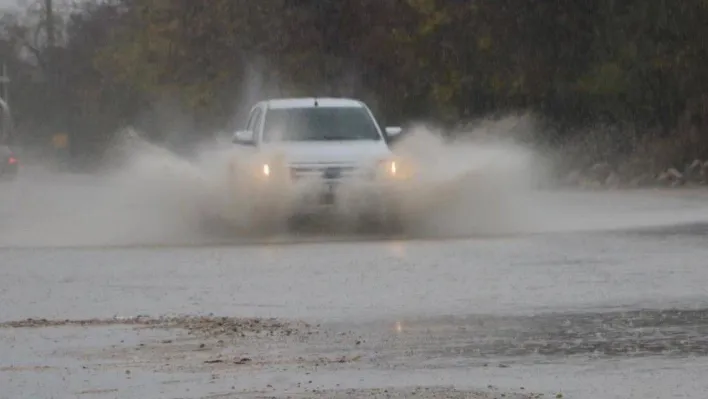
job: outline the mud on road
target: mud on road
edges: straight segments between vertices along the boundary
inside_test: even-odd
[[[75,320],[28,319],[0,324],[0,346],[10,348],[3,359],[13,359],[14,365],[1,368],[3,387],[15,387],[8,397],[45,397],[49,391],[57,397],[115,398],[120,397],[262,398],[344,398],[355,397],[386,398],[409,397],[436,398],[548,398],[564,396],[561,392],[529,392],[521,386],[514,392],[504,391],[479,380],[469,381],[469,389],[415,383],[415,375],[422,371],[461,369],[493,369],[512,374],[518,366],[576,359],[620,358],[656,356],[688,357],[708,355],[708,309],[674,310],[611,311],[599,313],[544,314],[532,316],[490,316],[446,317],[350,324],[342,323],[324,325],[274,319],[214,317],[147,317]],[[381,377],[391,372],[409,373],[408,379]],[[30,388],[42,380],[33,395]]]
[[[119,319],[62,320],[30,319],[0,324],[0,338],[17,364],[1,368],[5,387],[12,387],[8,397],[48,397],[49,392],[56,397],[184,397],[207,398],[339,398],[360,397],[381,398],[414,397],[435,398],[541,398],[544,394],[502,392],[491,385],[482,390],[460,390],[450,387],[387,386],[356,388],[347,385],[348,380],[334,377],[349,370],[371,370],[395,366],[396,359],[400,359],[399,346],[407,339],[400,337],[401,330],[345,330],[338,326],[326,326],[272,319],[238,319],[222,317],[169,317],[159,318],[138,317]],[[27,390],[37,381],[42,381],[35,391]],[[31,347],[23,345],[25,339],[34,343]],[[358,379],[349,383],[362,384]],[[402,339],[397,344],[391,340]]]

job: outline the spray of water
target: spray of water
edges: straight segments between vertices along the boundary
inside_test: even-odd
[[[4,246],[201,244],[275,235],[290,236],[294,233],[288,229],[288,198],[279,195],[263,196],[255,188],[258,182],[250,178],[250,168],[257,164],[253,154],[228,142],[212,142],[199,148],[194,157],[186,158],[141,139],[138,133],[128,130],[112,152],[112,168],[93,175],[71,175],[59,173],[23,174],[19,180],[3,188],[0,215],[0,244]],[[523,149],[500,144],[448,143],[427,129],[417,128],[395,147],[397,154],[415,167],[417,177],[394,198],[407,235],[488,234],[514,231],[523,218],[515,213],[525,208],[518,203],[520,193],[527,189],[531,154]],[[343,207],[338,210],[344,218],[339,218],[332,224],[318,227],[317,234],[331,234],[331,228],[342,233],[343,220],[351,220],[358,209]]]
[[[90,175],[24,171],[17,181],[2,185],[0,192],[0,246],[83,246],[192,245],[234,243],[267,237],[288,240],[302,233],[288,225],[288,197],[280,195],[263,196],[256,189],[258,179],[251,179],[253,166],[259,164],[257,156],[228,142],[211,141],[195,151],[195,156],[186,158],[141,139],[138,134],[129,134],[115,146],[110,169]],[[684,213],[666,206],[666,195],[650,203],[662,208],[659,219],[656,210],[645,208],[638,213],[636,206],[649,203],[648,196],[628,198],[625,194],[604,195],[576,194],[545,193],[536,189],[545,176],[545,165],[533,150],[507,141],[478,139],[475,130],[460,136],[468,138],[450,141],[428,128],[415,127],[394,147],[396,155],[413,169],[415,178],[400,187],[393,199],[402,230],[395,233],[416,238],[501,235],[627,227],[708,220],[705,201],[694,201],[700,209],[679,205]],[[355,234],[346,221],[354,220],[361,209],[344,205],[333,223],[319,225],[314,232],[316,238]],[[484,124],[483,131],[499,138],[508,129],[509,119]],[[382,231],[364,231],[368,234]]]
[[[398,199],[406,213],[407,234],[417,236],[455,236],[513,234],[528,230],[532,220],[527,196],[534,191],[543,171],[541,164],[532,150],[508,141],[475,139],[475,132],[463,133],[455,140],[444,140],[441,135],[426,128],[418,127],[413,129],[396,148],[397,154],[415,166],[417,177],[411,184],[406,196]],[[497,129],[504,130],[509,119],[498,121]]]

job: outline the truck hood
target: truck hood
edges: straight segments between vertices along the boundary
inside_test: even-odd
[[[270,143],[263,147],[263,150],[270,155],[283,156],[288,163],[293,164],[306,164],[323,163],[346,164],[366,164],[390,157],[392,153],[384,141],[323,141],[289,142]]]

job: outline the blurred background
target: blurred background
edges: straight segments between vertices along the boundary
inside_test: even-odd
[[[409,0],[270,0],[266,1],[218,0],[203,2],[184,0],[3,0],[0,22],[0,60],[10,81],[7,92],[17,128],[11,140],[17,146],[58,160],[76,171],[94,167],[121,127],[136,126],[150,139],[176,149],[232,128],[238,122],[246,106],[263,97],[294,95],[351,95],[367,101],[385,123],[430,122],[453,132],[479,120],[520,114],[534,121],[534,129],[523,128],[524,140],[542,148],[562,149],[567,167],[588,168],[604,161],[617,170],[632,164],[653,175],[672,167],[681,168],[697,159],[708,160],[708,46],[704,45],[708,32],[708,0],[603,0],[576,2]]]

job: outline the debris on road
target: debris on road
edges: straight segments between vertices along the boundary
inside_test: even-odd
[[[0,328],[37,328],[75,326],[111,326],[116,325],[139,326],[152,328],[185,329],[191,334],[207,337],[226,336],[242,337],[246,334],[264,334],[273,336],[278,335],[289,336],[296,332],[306,331],[313,334],[310,324],[294,321],[283,321],[273,318],[269,319],[202,316],[179,316],[154,318],[146,316],[138,316],[136,317],[117,317],[105,319],[63,320],[36,319],[30,318],[17,321],[11,321],[0,323]],[[166,340],[162,343],[170,343],[170,340]]]

